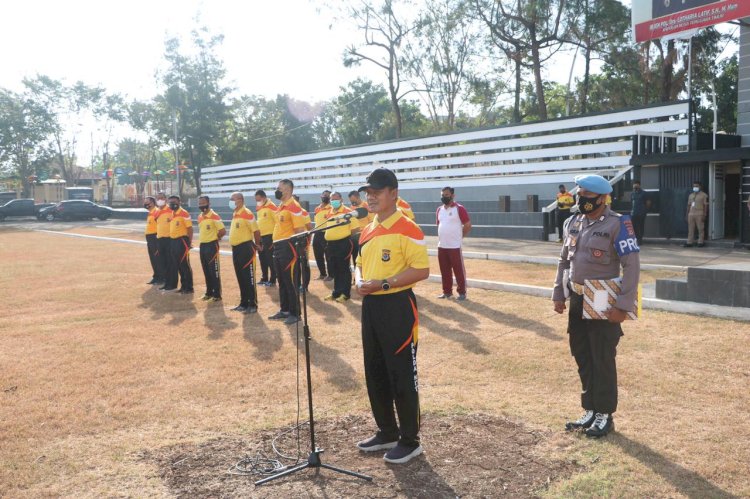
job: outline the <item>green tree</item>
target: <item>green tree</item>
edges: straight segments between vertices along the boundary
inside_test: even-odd
[[[368,143],[378,140],[384,132],[383,128],[391,125],[388,114],[391,108],[388,95],[383,85],[377,85],[368,80],[358,79],[351,82],[345,87],[341,87],[341,92],[328,106],[320,119],[316,121],[315,130],[323,137],[327,137],[327,142],[319,141],[321,146],[347,146]]]

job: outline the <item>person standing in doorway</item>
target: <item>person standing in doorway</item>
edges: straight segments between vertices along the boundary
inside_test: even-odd
[[[558,191],[556,199],[556,218],[558,233],[558,243],[562,243],[563,233],[563,225],[566,219],[570,217],[571,213],[571,209],[575,202],[574,196],[569,192],[567,190],[564,184],[560,184],[558,187]]]
[[[693,184],[692,193],[688,196],[686,216],[688,224],[688,233],[687,240],[683,247],[692,247],[696,228],[698,233],[698,240],[697,247],[705,247],[705,224],[708,213],[709,199],[708,195],[702,191],[702,183],[696,180]]]
[[[447,299],[452,297],[453,285],[453,276],[455,276],[458,300],[462,301],[466,299],[466,274],[461,250],[463,238],[469,234],[472,226],[468,211],[460,204],[455,202],[454,188],[448,186],[441,189],[441,204],[436,213],[436,222],[438,226],[438,258],[442,279],[442,288],[443,292],[438,298]]]
[[[645,227],[645,222],[648,210],[650,206],[650,201],[642,190],[640,181],[633,181],[633,190],[631,196],[631,201],[632,205],[631,210],[631,217],[639,248],[642,243]]]

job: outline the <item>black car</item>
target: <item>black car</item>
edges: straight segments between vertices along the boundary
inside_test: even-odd
[[[52,206],[39,211],[38,218],[41,220],[51,221],[60,219],[64,220],[79,219],[90,219],[97,218],[100,220],[106,220],[112,215],[112,209],[106,206],[99,205],[87,200],[66,200]]]
[[[1,221],[8,217],[29,217],[38,216],[39,211],[47,207],[55,205],[55,203],[49,203],[35,204],[34,199],[13,199],[0,207],[0,221]]]

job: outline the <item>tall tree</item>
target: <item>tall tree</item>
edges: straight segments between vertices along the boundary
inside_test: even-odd
[[[352,0],[344,7],[346,18],[353,19],[364,38],[362,44],[348,46],[344,55],[344,65],[348,67],[367,62],[382,68],[386,74],[389,96],[396,123],[396,135],[399,139],[403,133],[403,120],[400,102],[407,92],[402,93],[401,87],[403,82],[402,68],[403,48],[406,38],[415,27],[415,23],[409,20],[404,13],[408,10],[407,3],[396,0]],[[397,13],[395,7],[402,9]]]

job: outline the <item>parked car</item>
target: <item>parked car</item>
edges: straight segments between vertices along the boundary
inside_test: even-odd
[[[54,203],[49,203],[35,204],[33,199],[13,199],[0,206],[0,221],[1,221],[8,217],[23,217],[38,216],[39,211],[47,207],[54,206]]]
[[[38,219],[43,220],[52,221],[60,219],[64,220],[79,219],[90,219],[97,218],[100,220],[106,220],[111,216],[112,212],[111,208],[85,200],[67,200],[41,210],[38,215]]]

